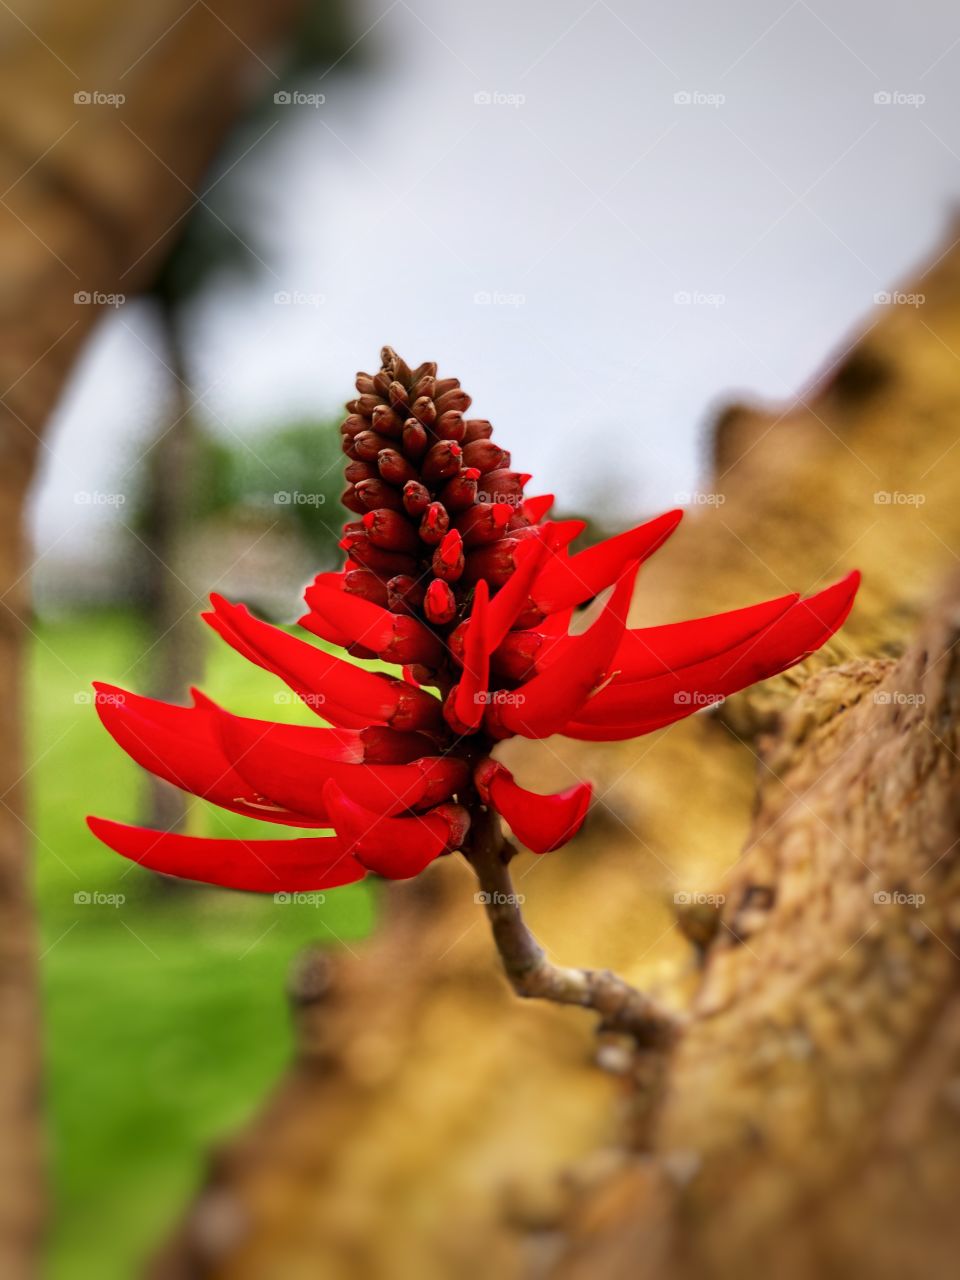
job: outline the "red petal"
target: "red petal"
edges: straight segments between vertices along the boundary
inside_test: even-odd
[[[332,643],[345,644],[361,644],[387,661],[436,663],[442,654],[442,646],[439,639],[413,617],[394,613],[371,601],[333,589],[317,581],[305,591],[305,599],[312,613],[300,619],[300,625]]]
[[[682,510],[673,510],[634,529],[606,540],[568,558],[556,557],[544,567],[531,592],[533,599],[544,612],[551,613],[570,605],[575,605],[590,599],[615,581],[628,562],[645,560],[670,536],[682,517]]]
[[[632,682],[668,673],[704,660],[739,645],[774,622],[800,599],[795,593],[742,609],[678,623],[627,631],[614,659],[618,682]]]
[[[467,768],[463,761],[456,758],[431,756],[406,764],[353,764],[324,760],[290,745],[281,745],[275,735],[264,735],[250,722],[236,717],[224,716],[220,723],[225,753],[239,775],[259,792],[286,806],[324,821],[330,818],[322,796],[325,782],[332,780],[348,795],[378,813],[392,815],[423,806],[431,807],[453,795],[466,782]]]
[[[467,625],[463,655],[463,669],[453,703],[453,708],[458,731],[462,732],[475,730],[483,717],[485,701],[479,696],[486,692],[489,686],[489,650],[486,631],[486,624],[489,596],[487,583],[481,579],[476,585],[470,618]]]
[[[486,761],[486,765],[494,764],[494,769],[486,769],[486,776],[482,778],[483,764],[477,770],[477,783],[482,796],[486,792],[493,806],[506,820],[517,839],[533,852],[540,854],[557,849],[574,837],[582,825],[588,809],[592,788],[590,783],[578,783],[561,792],[549,795],[534,793],[519,786],[506,768],[493,761]]]
[[[117,743],[137,763],[157,776],[190,793],[199,796],[234,812],[292,826],[320,826],[307,812],[289,811],[254,788],[232,768],[224,752],[216,727],[216,715],[223,714],[207,699],[195,694],[196,705],[192,707],[175,706],[133,694],[98,682],[95,686],[97,711],[104,726]],[[318,730],[322,733],[335,734],[335,730]]]
[[[564,731],[568,736],[600,740],[619,739],[652,730],[680,719],[751,684],[786,670],[823,645],[840,627],[850,611],[861,576],[856,571],[829,588],[805,600],[793,603],[766,627],[736,645],[696,663],[662,675],[628,683],[616,678],[578,711]]]
[[[370,870],[389,879],[404,879],[416,875],[438,856],[453,847],[450,839],[459,834],[447,814],[435,810],[423,815],[407,817],[385,817],[375,813],[345,795],[335,782],[328,782],[324,789],[324,799],[344,848]]]
[[[598,618],[586,632],[570,639],[563,652],[548,669],[514,691],[494,700],[484,718],[485,727],[496,739],[515,734],[531,738],[544,738],[558,732],[575,713],[606,674],[624,631],[638,565],[635,561],[622,573],[610,598]]]
[[[320,891],[363,879],[365,870],[356,859],[344,852],[342,842],[334,836],[286,840],[251,840],[211,839],[170,834],[91,817],[86,820],[94,835],[117,853],[153,871],[234,889],[265,893]]]
[[[332,722],[346,728],[358,728],[377,723],[389,723],[400,729],[439,728],[442,721],[440,705],[436,699],[397,680],[363,670],[253,617],[245,607],[232,605],[217,595],[211,595],[215,613],[203,615],[204,619],[235,648],[263,668],[279,676],[316,712]]]

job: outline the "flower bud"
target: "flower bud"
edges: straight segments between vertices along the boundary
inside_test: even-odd
[[[408,418],[404,425],[402,435],[403,450],[406,456],[411,460],[419,459],[425,452],[429,443],[429,435],[424,426],[414,418]]]
[[[394,410],[383,404],[378,404],[371,415],[371,424],[374,430],[386,437],[393,438],[399,438],[402,432],[403,421]]]
[[[462,534],[465,547],[470,548],[502,538],[507,525],[514,513],[513,507],[505,503],[495,502],[493,503],[479,503],[471,507],[455,519],[455,526]]]
[[[410,461],[393,448],[385,448],[376,456],[381,477],[389,483],[399,487],[411,480],[418,480],[419,476],[417,471]]]
[[[464,422],[461,411],[455,410],[448,410],[437,419],[435,426],[435,433],[442,439],[461,441],[464,434]]]
[[[448,582],[454,582],[462,575],[465,563],[462,539],[458,531],[454,529],[447,532],[439,545],[434,552],[432,559],[432,567],[436,576]]]
[[[404,485],[402,498],[403,506],[408,515],[415,518],[421,516],[430,504],[431,500],[430,491],[423,484],[416,480],[410,480]]]
[[[388,508],[394,511],[403,511],[403,504],[401,496],[397,489],[378,477],[359,481],[355,487],[356,494],[362,504],[362,508],[350,507],[351,510],[371,511],[380,508]]]
[[[477,419],[465,420],[465,430],[463,440],[464,444],[490,438],[493,432],[493,425],[487,420]]]
[[[438,545],[449,529],[449,515],[441,502],[431,502],[425,511],[419,527],[419,535],[422,541],[432,546]]]
[[[477,468],[484,474],[499,469],[510,468],[510,453],[488,440],[476,440],[465,445],[463,452],[463,465]]]
[[[437,626],[443,626],[452,621],[456,613],[456,600],[452,588],[444,581],[438,578],[434,578],[427,588],[424,600],[424,612],[428,621]]]
[[[463,451],[457,442],[441,440],[432,446],[425,456],[421,468],[422,477],[425,483],[431,484],[454,474],[460,470]]]
[[[414,554],[418,549],[419,540],[416,530],[403,513],[387,508],[381,508],[366,512],[362,521],[372,544],[385,550]]]

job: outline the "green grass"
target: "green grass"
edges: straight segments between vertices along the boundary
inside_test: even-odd
[[[52,1280],[127,1280],[169,1228],[197,1184],[207,1149],[249,1116],[288,1060],[292,1041],[283,988],[291,958],[309,940],[348,945],[370,931],[374,896],[366,884],[328,892],[321,906],[275,904],[271,898],[165,884],[101,846],[83,825],[87,812],[133,822],[142,816],[144,777],[103,732],[87,696],[94,677],[137,690],[144,640],[133,618],[122,614],[97,614],[38,624],[30,678],[32,827],[36,840],[46,1046],[46,1092],[54,1218],[47,1268]],[[219,644],[212,648],[204,689],[232,710],[268,718],[295,718],[297,710],[275,704],[276,682]],[[192,834],[279,833],[195,801],[188,827]],[[122,903],[76,901],[76,895],[124,895]]]

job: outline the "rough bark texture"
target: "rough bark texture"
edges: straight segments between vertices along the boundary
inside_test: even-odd
[[[157,0],[146,6],[108,0],[80,5],[58,0],[52,4],[0,9],[0,332],[0,819],[0,1275],[14,1277],[29,1273],[41,1211],[38,1117],[38,1019],[35,982],[36,941],[28,885],[29,817],[24,816],[20,691],[22,645],[29,628],[28,559],[21,528],[23,501],[43,448],[42,431],[99,307],[74,304],[76,292],[134,294],[150,277],[190,203],[213,152],[254,80],[269,74],[261,63],[299,6],[292,0],[264,6],[249,0],[189,4],[182,0]],[[74,102],[76,92],[124,93],[123,107]]]
[[[673,1055],[634,1055],[621,1040],[596,1041],[583,1013],[516,1001],[500,977],[467,868],[450,859],[388,895],[385,923],[357,954],[305,958],[293,982],[301,1051],[260,1117],[215,1157],[206,1185],[155,1269],[158,1276],[389,1278],[565,1276],[836,1275],[859,1266],[890,1275],[904,1255],[939,1276],[956,1239],[945,1220],[958,1164],[956,1098],[958,1011],[955,762],[957,587],[952,585],[906,658],[903,654],[958,558],[960,456],[960,253],[950,249],[915,288],[927,296],[922,309],[886,308],[801,400],[780,414],[736,407],[721,416],[714,435],[716,503],[693,517],[645,569],[635,617],[649,623],[730,608],[792,588],[808,591],[858,564],[866,580],[844,633],[806,668],[728,701],[720,711],[624,746],[510,745],[522,783],[545,791],[591,775],[600,796],[584,834],[567,850],[514,866],[529,924],[557,962],[611,968],[691,1014],[693,1025]],[[678,916],[673,894],[726,893],[722,915],[696,900]],[[923,907],[873,902],[874,892],[925,892]],[[876,692],[920,693],[926,703],[876,700]],[[882,493],[922,495],[922,501],[876,500]]]

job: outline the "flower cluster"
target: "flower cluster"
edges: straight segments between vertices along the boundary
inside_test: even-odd
[[[301,627],[338,653],[257,619],[246,608],[215,595],[205,621],[246,659],[277,676],[327,723],[316,728],[233,716],[195,690],[191,707],[174,706],[100,685],[96,702],[104,726],[135,761],[165,780],[234,812],[292,827],[333,831],[297,839],[233,840],[194,838],[90,818],[90,827],[110,848],[158,872],[264,893],[321,889],[356,881],[370,872],[395,880],[415,875],[440,855],[469,848],[471,824],[492,811],[502,816],[520,841],[536,854],[556,849],[579,831],[591,797],[588,782],[549,796],[525,790],[493,755],[497,742],[515,735],[537,740],[557,733],[584,740],[626,739],[651,732],[798,662],[825,642],[842,623],[857,591],[857,573],[805,600],[793,594],[712,617],[647,628],[629,628],[627,616],[638,568],[676,528],[682,513],[675,510],[582,551],[570,550],[584,522],[548,519],[552,496],[525,496],[529,476],[512,470],[510,454],[493,441],[490,422],[465,416],[472,402],[455,378],[440,379],[432,362],[413,369],[387,347],[378,374],[360,374],[341,429],[347,462],[344,504],[355,517],[343,528],[344,569],[319,575],[307,589]],[[591,625],[571,633],[573,613],[598,597]],[[399,677],[349,661],[342,651],[358,660],[376,659],[403,669]]]

